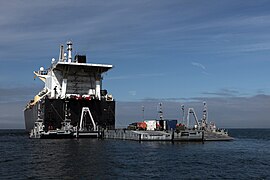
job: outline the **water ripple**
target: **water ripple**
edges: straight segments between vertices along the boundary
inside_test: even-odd
[[[236,137],[236,141],[226,142],[184,143],[156,142],[145,142],[108,140],[86,139],[43,140],[29,139],[27,134],[21,131],[2,131],[0,133],[0,169],[1,179],[266,179],[270,177],[270,145],[269,141],[270,133],[269,129],[262,132],[255,130],[231,130],[232,134]]]

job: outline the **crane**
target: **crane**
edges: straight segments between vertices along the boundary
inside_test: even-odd
[[[190,108],[188,109],[187,122],[187,127],[189,127],[190,118],[190,114],[192,114],[195,120],[196,124],[199,129],[200,125],[201,124],[199,124],[197,116],[195,112],[194,108]]]

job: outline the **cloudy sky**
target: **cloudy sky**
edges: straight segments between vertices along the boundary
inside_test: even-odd
[[[114,96],[117,101],[117,122],[118,126],[124,126],[130,122],[142,120],[141,106],[145,106],[145,118],[156,118],[156,107],[159,102],[163,102],[165,118],[180,119],[180,105],[184,103],[188,107],[196,107],[197,114],[201,115],[202,105],[203,100],[208,102],[210,120],[216,121],[219,126],[231,128],[260,128],[264,127],[270,128],[270,33],[270,1],[228,0],[221,1],[211,0],[206,1],[196,0],[136,0],[93,1],[85,0],[71,1],[67,0],[29,1],[1,1],[0,13],[0,128],[24,128],[23,111],[25,104],[44,86],[41,82],[33,79],[32,72],[42,66],[48,67],[52,58],[57,58],[59,51],[59,45],[69,40],[73,41],[75,52],[86,54],[89,62],[114,64],[114,69],[104,75],[103,87],[109,90]]]

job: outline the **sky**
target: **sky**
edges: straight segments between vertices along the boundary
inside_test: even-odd
[[[93,1],[89,0],[61,0],[55,1],[14,0],[10,1],[1,1],[0,14],[0,128],[24,128],[23,110],[27,102],[35,96],[43,87],[42,81],[34,80],[33,71],[42,67],[49,67],[52,58],[58,58],[60,44],[65,44],[67,40],[72,40],[74,53],[87,54],[87,62],[113,64],[114,68],[104,75],[103,88],[107,89],[114,97],[117,102],[116,125],[122,128],[129,123],[142,120],[142,106],[145,106],[145,118],[156,118],[158,102],[163,102],[164,118],[181,120],[180,106],[194,107],[200,119],[202,113],[203,101],[207,101],[209,112],[209,120],[216,122],[217,126],[228,128],[270,128],[270,70],[270,2],[262,0],[257,1],[251,0],[205,0],[172,0],[168,1],[158,0],[116,0],[112,1],[100,0]]]

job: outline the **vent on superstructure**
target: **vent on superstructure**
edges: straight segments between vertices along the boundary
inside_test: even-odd
[[[86,55],[76,55],[75,58],[75,62],[80,63],[86,63]]]

